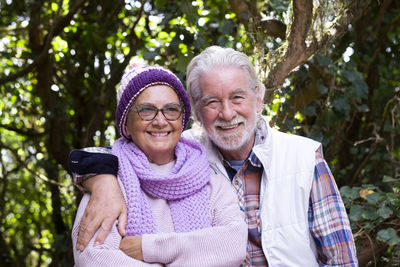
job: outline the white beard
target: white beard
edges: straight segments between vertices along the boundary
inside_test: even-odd
[[[252,124],[249,124],[247,120],[243,116],[239,115],[234,118],[234,119],[230,121],[226,121],[219,119],[215,121],[213,126],[211,130],[207,132],[208,136],[214,144],[222,150],[229,151],[234,151],[238,150],[244,146],[254,136],[256,125],[256,118]],[[219,132],[216,127],[227,127],[231,126],[240,123],[245,127],[239,126],[243,128],[238,132],[230,134],[224,133]],[[255,114],[254,119],[258,116]]]

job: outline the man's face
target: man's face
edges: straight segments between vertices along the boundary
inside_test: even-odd
[[[226,158],[240,160],[238,154],[246,156],[249,154],[254,142],[254,137],[257,113],[261,111],[262,107],[262,99],[255,94],[249,87],[248,75],[240,68],[235,66],[222,67],[218,66],[200,76],[199,80],[201,91],[201,96],[198,110],[196,110],[197,116],[205,129],[209,137],[219,148]]]

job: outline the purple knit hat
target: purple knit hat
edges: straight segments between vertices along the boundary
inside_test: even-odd
[[[170,71],[159,66],[149,66],[132,64],[127,69],[121,79],[117,95],[116,122],[118,128],[121,135],[127,139],[130,140],[125,132],[125,127],[127,116],[129,109],[136,98],[142,91],[151,86],[161,84],[166,85],[174,89],[183,105],[184,109],[182,116],[183,129],[185,128],[190,118],[191,112],[190,101],[181,81]]]

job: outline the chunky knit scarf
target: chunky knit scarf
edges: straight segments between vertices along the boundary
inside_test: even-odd
[[[209,204],[209,194],[206,185],[210,178],[209,165],[204,147],[194,141],[182,138],[179,141],[175,149],[176,162],[171,172],[166,176],[157,174],[152,171],[146,156],[133,142],[129,141],[124,138],[120,138],[115,143],[112,150],[114,155],[118,156],[119,162],[118,178],[122,181],[126,192],[128,207],[128,222],[126,231],[128,236],[142,235],[148,233],[156,233],[157,231],[150,204],[148,202],[144,192],[156,198],[168,200],[174,225],[175,232],[187,232],[212,226],[211,225],[208,214]]]

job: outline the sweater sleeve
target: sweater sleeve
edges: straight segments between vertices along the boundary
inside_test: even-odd
[[[211,188],[210,209],[210,214],[212,222],[212,227],[185,233],[168,233],[148,234],[142,235],[142,249],[145,262],[157,262],[165,264],[168,266],[239,266],[246,256],[247,234],[247,225],[244,219],[244,214],[239,208],[237,197],[228,181],[223,176],[212,176],[210,183]]]
[[[85,209],[90,198],[90,194],[85,194],[82,199],[77,212],[76,217],[72,231],[73,253],[74,254],[75,266],[95,267],[96,266],[113,267],[117,266],[121,267],[130,266],[163,266],[159,264],[152,264],[136,260],[127,255],[119,249],[121,238],[117,229],[117,222],[115,222],[110,232],[106,238],[103,244],[95,247],[93,246],[97,233],[96,233],[83,252],[78,251],[76,248],[76,244],[78,233],[79,224],[82,218]]]

